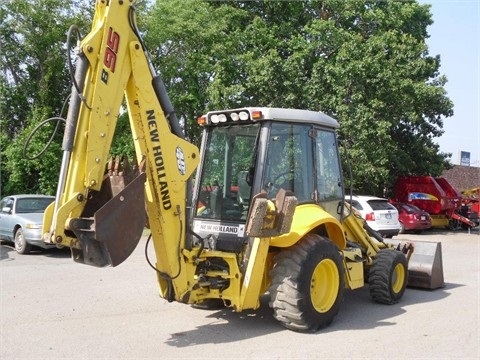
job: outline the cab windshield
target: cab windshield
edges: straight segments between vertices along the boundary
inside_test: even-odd
[[[221,126],[213,128],[209,136],[204,157],[204,161],[199,188],[196,216],[202,218],[220,220],[245,220],[249,209],[255,159],[256,144],[260,127],[258,123],[233,126]]]

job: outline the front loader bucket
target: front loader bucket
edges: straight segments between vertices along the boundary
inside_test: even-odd
[[[440,242],[436,242],[414,241],[408,240],[408,244],[413,246],[413,252],[408,256],[408,279],[407,286],[412,288],[435,289],[445,287],[443,269],[442,251]],[[388,242],[398,246],[405,242],[401,242],[389,240]]]
[[[434,289],[441,288],[445,286],[444,280],[441,242],[432,242],[416,241],[413,242],[414,250],[409,260],[408,267],[408,286],[417,288]]]

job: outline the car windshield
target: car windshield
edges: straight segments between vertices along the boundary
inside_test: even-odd
[[[403,204],[403,209],[409,213],[421,212],[421,211],[417,206],[409,204]]]
[[[387,201],[385,200],[369,200],[368,203],[372,208],[374,211],[381,210],[396,210],[396,208]]]
[[[40,213],[44,211],[49,204],[53,202],[54,198],[23,198],[17,200],[16,207],[16,213]]]
[[[361,204],[359,202],[348,197],[347,196],[346,201],[349,203],[356,209],[359,210],[363,210],[363,208]]]

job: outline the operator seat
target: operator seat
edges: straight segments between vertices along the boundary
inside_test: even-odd
[[[240,171],[237,176],[238,190],[238,200],[239,204],[243,205],[244,204],[248,204],[250,200],[251,188],[251,187],[247,182],[248,171]]]

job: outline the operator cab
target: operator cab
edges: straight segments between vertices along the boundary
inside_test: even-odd
[[[239,252],[246,241],[245,228],[253,196],[262,192],[273,201],[280,189],[290,190],[296,197],[299,205],[307,203],[315,203],[321,205],[325,210],[340,219],[339,205],[344,197],[341,168],[339,158],[335,131],[338,127],[337,121],[323,113],[304,110],[269,108],[247,108],[210,112],[199,119],[199,124],[203,126],[204,132],[201,153],[203,160],[197,170],[193,209],[193,232],[203,238],[209,238],[208,245],[212,250]]]

